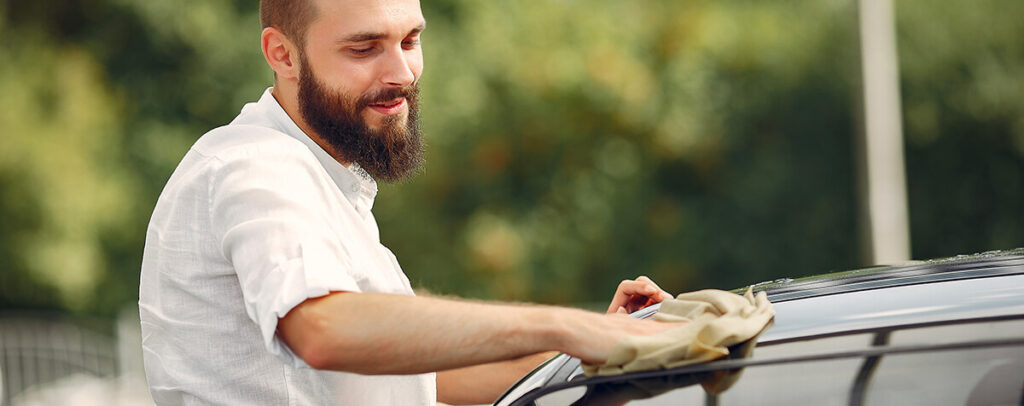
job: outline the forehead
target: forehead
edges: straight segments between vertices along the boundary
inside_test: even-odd
[[[356,33],[369,33],[392,34],[404,36],[408,31],[424,24],[424,20],[420,7],[419,0],[314,0],[317,6],[317,15],[310,27],[310,35],[324,35],[335,39]]]

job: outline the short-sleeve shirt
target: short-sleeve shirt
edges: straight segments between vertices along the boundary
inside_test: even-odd
[[[290,118],[267,89],[257,103],[248,103],[231,123],[206,133],[192,146],[170,178],[158,200],[148,228],[142,264],[139,307],[142,327],[144,364],[151,393],[158,404],[293,405],[432,405],[436,399],[434,374],[374,376],[311,369],[276,336],[277,320],[304,300],[337,291],[414,294],[392,251],[382,245],[371,209],[378,187],[358,165],[343,166],[317,145]]]

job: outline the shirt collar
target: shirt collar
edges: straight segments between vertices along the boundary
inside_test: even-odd
[[[367,215],[372,207],[376,195],[378,191],[378,185],[368,173],[355,162],[346,166],[341,164],[323,149],[295,124],[271,93],[272,88],[267,88],[256,105],[250,104],[243,108],[243,114],[248,109],[253,108],[257,109],[272,121],[275,128],[302,142],[310,149],[343,194],[350,201],[360,214]]]

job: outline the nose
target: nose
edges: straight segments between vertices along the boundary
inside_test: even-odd
[[[405,49],[394,49],[389,51],[383,62],[384,64],[381,80],[383,84],[389,86],[404,87],[410,85],[415,81],[416,77],[413,67],[410,62],[410,57]]]

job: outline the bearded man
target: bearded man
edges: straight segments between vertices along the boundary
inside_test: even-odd
[[[491,402],[517,378],[559,350],[593,363],[603,362],[616,341],[630,334],[653,334],[669,327],[664,324],[565,308],[472,302],[416,296],[393,254],[381,244],[371,207],[377,191],[376,180],[396,181],[414,174],[424,158],[417,123],[417,84],[423,69],[420,36],[426,26],[417,0],[261,0],[262,50],[276,80],[257,102],[246,105],[231,123],[206,133],[193,145],[169,180],[158,201],[148,229],[142,268],[139,306],[143,332],[144,361],[152,395],[157,404],[352,405],[412,405]],[[646,278],[620,283],[608,313],[623,313],[671,297]]]

